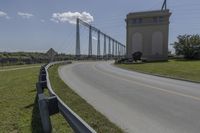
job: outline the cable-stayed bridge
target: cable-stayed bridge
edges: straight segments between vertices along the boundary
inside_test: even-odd
[[[76,26],[76,49],[75,54],[77,58],[86,57],[90,59],[92,58],[101,59],[108,59],[119,58],[125,56],[126,52],[126,46],[118,41],[112,37],[101,31],[101,30],[78,18],[77,17]],[[89,33],[88,40],[88,54],[82,54],[81,51],[81,44],[80,37],[81,39],[80,27],[81,25],[87,28],[88,28]],[[93,50],[93,47],[95,47],[93,40],[93,34],[97,34],[97,40],[96,51]],[[101,41],[103,38],[103,43],[101,43]]]

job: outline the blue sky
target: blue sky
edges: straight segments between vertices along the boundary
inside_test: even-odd
[[[73,54],[75,47],[75,25],[68,22],[70,20],[63,20],[61,21],[63,13],[72,12],[72,15],[75,11],[80,13],[85,12],[89,14],[89,19],[93,18],[92,24],[116,39],[125,44],[126,32],[125,27],[125,23],[124,19],[129,12],[133,12],[151,10],[155,10],[160,9],[162,4],[163,0],[93,0],[0,0],[0,51],[45,51],[52,47],[59,52],[69,53]],[[180,34],[196,34],[200,33],[200,0],[168,0],[168,7],[172,13],[171,19],[169,39],[169,43],[176,41],[176,37]],[[87,30],[83,27],[81,27],[82,52],[87,51],[88,39],[87,41],[88,34]],[[52,14],[57,13],[58,17],[53,19],[56,20],[56,18],[58,22],[52,21]],[[94,46],[96,41],[94,40]],[[95,33],[93,36],[96,37]]]

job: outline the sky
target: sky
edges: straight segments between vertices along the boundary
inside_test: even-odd
[[[0,52],[5,51],[11,52],[14,51],[31,51],[44,52],[53,47],[56,51],[69,54],[75,54],[75,38],[76,32],[75,19],[78,17],[89,23],[90,23],[117,40],[124,44],[126,43],[126,29],[125,18],[128,13],[133,12],[152,10],[158,10],[162,7],[163,0],[0,0]],[[189,34],[200,34],[200,0],[168,0],[167,5],[172,13],[170,20],[169,37],[169,44],[173,43],[176,39],[178,35]],[[82,53],[87,52],[88,40],[88,30],[81,25],[81,49]],[[95,46],[97,35],[93,32],[93,41]]]

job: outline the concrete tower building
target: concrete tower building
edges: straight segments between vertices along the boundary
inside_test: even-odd
[[[169,24],[169,20],[171,13],[167,10],[159,10],[157,11],[137,12],[128,14],[126,19],[127,27],[127,53],[128,57],[132,57],[130,56],[135,52],[139,51],[143,53],[143,58],[147,59],[148,61],[163,60],[167,60],[168,58],[168,44]]]

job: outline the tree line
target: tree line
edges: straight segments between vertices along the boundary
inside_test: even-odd
[[[51,61],[55,61],[70,60],[74,58],[74,56],[70,55],[62,54],[64,53],[58,54],[56,54],[53,58],[49,56],[49,55],[45,53],[35,52],[0,52],[0,62],[1,66],[6,65],[15,65],[30,64],[43,63],[47,63]]]
[[[180,35],[176,38],[179,40],[175,42],[171,45],[173,45],[175,50],[175,54],[179,56],[183,56],[183,58],[188,59],[200,59],[200,35],[196,34],[197,35],[189,35],[185,34],[187,35]]]

